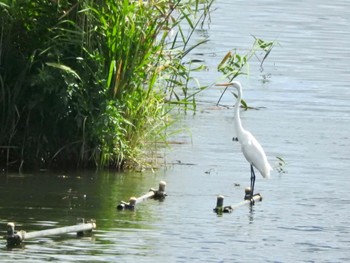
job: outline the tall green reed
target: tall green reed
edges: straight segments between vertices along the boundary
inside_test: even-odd
[[[217,70],[223,74],[223,78],[227,79],[230,82],[236,78],[241,75],[247,75],[249,72],[249,62],[254,56],[260,63],[260,71],[263,71],[263,65],[273,48],[277,43],[276,41],[266,41],[254,36],[253,37],[255,40],[250,50],[245,54],[240,54],[235,51],[230,51],[226,54],[218,65]],[[246,102],[242,99],[241,103],[244,109],[248,109],[249,108]],[[221,100],[223,95],[226,91],[228,87],[226,87],[218,100],[217,104],[219,104]]]
[[[165,110],[166,94],[173,89],[176,78],[175,74],[180,75],[187,70],[183,66],[183,58],[199,44],[188,47],[192,34],[185,36],[181,26],[181,20],[191,24],[192,32],[208,13],[194,24],[190,21],[196,12],[200,12],[200,1],[152,1],[120,1],[68,0],[44,2],[37,0],[29,1],[7,1],[7,5],[1,5],[0,88],[2,105],[0,119],[2,125],[0,136],[0,151],[7,151],[6,158],[1,158],[1,163],[11,164],[15,167],[35,167],[39,168],[80,166],[125,167],[128,160],[132,163],[139,162],[143,152],[150,142],[163,138],[163,131],[169,124]],[[176,27],[178,35],[170,46],[168,42],[168,33]],[[181,77],[188,78],[188,74]],[[178,48],[180,42],[182,49]]]
[[[194,60],[188,56],[191,52],[195,50],[200,46],[208,42],[208,38],[193,40],[194,32],[203,30],[206,22],[210,23],[210,11],[214,0],[209,0],[207,1],[190,1],[191,5],[187,5],[179,3],[179,12],[176,13],[175,23],[172,24],[172,28],[174,35],[166,46],[166,51],[162,54],[169,59],[163,61],[173,61],[169,64],[165,63],[164,68],[166,69],[161,79],[166,82],[165,87],[165,91],[167,94],[167,100],[172,104],[183,106],[185,110],[189,108],[195,111],[196,107],[196,95],[207,88],[207,86],[201,86],[200,82],[193,76],[193,72],[205,70],[206,66],[201,63],[203,61]],[[197,87],[192,87],[194,82]]]

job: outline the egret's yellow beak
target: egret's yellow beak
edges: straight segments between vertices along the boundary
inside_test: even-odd
[[[218,84],[215,84],[215,86],[224,86],[226,87],[232,84],[230,83],[222,83]]]

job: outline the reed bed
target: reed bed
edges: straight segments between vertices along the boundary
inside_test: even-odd
[[[170,124],[167,107],[174,92],[175,85],[183,85],[184,72],[189,70],[183,67],[183,57],[195,47],[189,45],[192,33],[208,16],[212,1],[187,1],[165,0],[143,1],[82,0],[42,1],[9,0],[0,2],[0,165],[2,169],[41,169],[97,167],[110,167],[121,169],[131,165],[143,163],[146,150],[152,141],[164,140],[164,131]],[[185,100],[176,95],[177,101],[185,104]],[[177,32],[176,38],[169,35],[173,32]]]
[[[176,105],[195,108],[195,95],[206,88],[199,85],[193,92],[189,92],[189,84],[193,79],[190,72],[203,69],[188,58],[188,54],[208,40],[192,41],[193,33],[209,21],[213,0],[153,0],[143,1],[119,0],[54,0],[50,1],[34,0],[1,0],[0,5],[0,168],[4,170],[82,168],[90,167],[122,169],[138,165],[145,166],[153,142],[166,141],[165,130],[173,123],[169,118],[169,107]],[[228,76],[239,74],[246,61],[238,66],[236,60],[241,58],[230,56],[223,60],[219,69]]]

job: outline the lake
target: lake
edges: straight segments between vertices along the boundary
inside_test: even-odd
[[[251,35],[267,40],[279,41],[265,62],[261,73],[257,59],[251,62],[249,75],[238,77],[243,86],[243,96],[249,105],[260,109],[241,112],[243,126],[254,134],[264,148],[270,162],[276,168],[267,181],[257,174],[256,191],[261,193],[263,200],[252,207],[241,207],[229,214],[217,215],[213,212],[218,194],[225,195],[225,205],[235,204],[243,199],[244,189],[250,182],[250,168],[240,151],[239,143],[231,141],[234,136],[233,113],[234,96],[228,93],[224,96],[220,108],[215,105],[223,89],[212,87],[199,94],[196,114],[178,115],[177,129],[183,128],[188,131],[169,138],[176,143],[162,152],[164,164],[159,170],[129,173],[87,172],[64,174],[0,175],[0,231],[5,235],[7,222],[15,221],[18,229],[32,231],[75,224],[78,217],[97,220],[97,227],[92,236],[77,238],[72,234],[28,240],[19,248],[7,249],[5,239],[0,250],[1,262],[37,262],[50,261],[73,262],[327,262],[350,262],[350,182],[348,173],[350,165],[350,2],[345,0],[325,1],[285,1],[267,0],[255,2],[222,0],[215,3],[209,30],[197,31],[196,39],[209,38],[209,42],[202,46],[191,56],[205,60],[208,71],[195,74],[202,84],[209,85],[222,81],[216,71],[217,65],[228,51],[234,49],[243,54],[248,51],[254,40]],[[166,180],[168,197],[162,202],[150,200],[138,205],[135,211],[118,211],[114,208],[119,202],[146,193],[150,187],[157,187],[160,180]],[[285,173],[278,173],[276,155],[286,160]]]

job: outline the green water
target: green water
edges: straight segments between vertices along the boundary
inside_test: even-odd
[[[131,196],[137,196],[146,193],[150,187],[157,188],[158,184],[156,177],[147,173],[116,173],[112,174],[105,172],[100,173],[86,172],[62,174],[48,174],[44,173],[28,175],[0,175],[0,200],[1,222],[4,224],[11,221],[16,222],[17,229],[22,228],[28,231],[55,226],[75,224],[77,218],[94,219],[98,221],[99,228],[118,227],[118,220],[132,220],[137,226],[137,221],[142,220],[143,215],[149,217],[149,213],[127,213],[119,212],[115,209],[121,200],[128,201]]]

